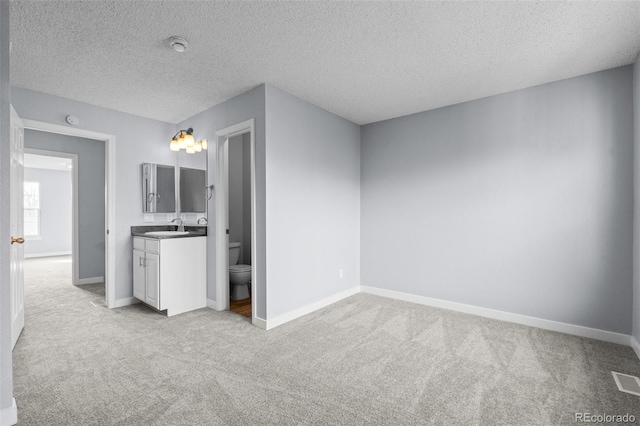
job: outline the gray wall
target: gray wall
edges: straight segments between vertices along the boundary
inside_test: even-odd
[[[251,244],[251,228],[250,215],[251,211],[250,198],[251,193],[250,180],[250,137],[248,133],[230,138],[228,151],[229,161],[229,242],[241,242],[241,250],[238,264],[250,264]]]
[[[72,247],[72,175],[71,171],[52,170],[24,167],[24,181],[38,182],[40,186],[40,238],[36,239],[27,237],[24,246],[25,257],[55,253],[71,253]]]
[[[228,188],[229,192],[228,197],[229,219],[229,242],[238,242],[243,243],[243,194],[242,147],[242,135],[230,138],[228,148]]]
[[[241,263],[247,265],[251,265],[251,167],[250,144],[250,134],[242,134],[242,167],[243,179],[242,183],[243,205],[242,217],[243,223],[242,249],[241,256]]]
[[[255,285],[257,296],[257,304],[256,313],[259,318],[267,319],[266,292],[266,260],[265,256],[266,244],[265,211],[265,86],[261,85],[207,110],[178,124],[178,129],[193,127],[198,139],[207,137],[211,145],[207,153],[209,183],[213,184],[216,170],[215,132],[238,123],[255,118],[256,166],[256,195],[257,249],[261,255],[251,263],[257,266],[258,276]],[[215,194],[208,203],[208,217],[207,260],[207,279],[208,283],[207,292],[209,299],[215,300],[216,288],[215,275],[216,271],[215,264],[216,255],[215,244],[217,236],[215,234]]]
[[[31,130],[25,130],[25,147],[27,148],[69,153],[78,155],[78,228],[79,250],[78,256],[79,268],[79,279],[105,277],[105,142],[94,140]]]
[[[0,1],[0,241],[9,241],[10,235],[10,213],[8,200],[10,199],[10,68],[9,42],[10,38],[9,27],[9,2]],[[0,411],[12,407],[13,390],[12,369],[10,295],[10,262],[10,249],[8,244],[0,244]]]
[[[633,241],[633,266],[634,270],[633,281],[633,312],[632,333],[636,340],[640,342],[640,245],[640,141],[640,54],[633,65],[633,103],[634,109],[633,113],[634,117],[634,214]]]
[[[267,252],[268,312],[271,318],[358,286],[360,282],[360,132],[359,126],[268,85],[266,91],[266,146]],[[344,277],[339,279],[339,269],[344,269]]]
[[[362,239],[362,285],[376,287],[627,334],[631,333],[632,295],[633,163],[632,68],[627,66],[457,105],[363,126],[362,131]]]
[[[176,133],[176,125],[144,118],[63,98],[18,88],[12,88],[11,101],[21,117],[65,126],[65,117],[70,114],[78,116],[81,122],[75,127],[113,135],[116,139],[115,208],[115,263],[116,299],[124,299],[132,297],[132,241],[130,230],[131,225],[143,225],[141,178],[141,163],[146,162],[165,164],[176,164],[176,153],[168,149],[170,139]]]

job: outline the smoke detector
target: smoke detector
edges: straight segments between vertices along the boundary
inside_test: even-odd
[[[188,42],[185,38],[178,36],[173,36],[169,38],[169,46],[175,50],[177,52],[182,53],[186,51],[188,47]]]

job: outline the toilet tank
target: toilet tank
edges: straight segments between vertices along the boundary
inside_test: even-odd
[[[230,243],[229,244],[229,266],[236,265],[239,259],[241,243],[237,242],[232,242]]]

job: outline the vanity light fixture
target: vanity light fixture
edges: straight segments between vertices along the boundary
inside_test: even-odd
[[[177,152],[183,149],[189,154],[193,154],[200,151],[208,149],[208,143],[207,139],[203,139],[196,142],[193,136],[193,128],[189,128],[186,130],[181,130],[177,132],[172,139],[170,143],[170,150]]]

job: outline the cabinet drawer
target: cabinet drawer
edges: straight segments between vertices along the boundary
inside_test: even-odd
[[[159,253],[159,240],[146,239],[145,242],[145,249],[147,252],[158,253]]]
[[[135,250],[139,250],[144,251],[145,249],[145,240],[141,238],[138,238],[134,237],[133,242],[133,249]]]

